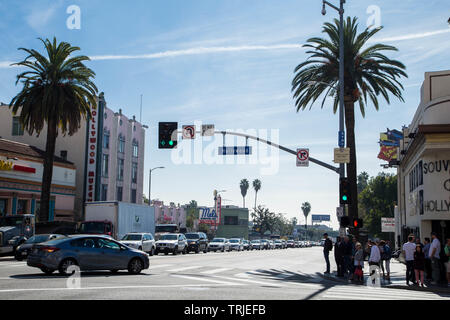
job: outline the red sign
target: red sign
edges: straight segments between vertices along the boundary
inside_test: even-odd
[[[88,179],[86,179],[86,202],[90,202],[94,201],[95,180],[96,172],[97,150],[97,142],[98,128],[97,124],[98,118],[98,113],[97,106],[93,105],[91,108],[91,117],[88,124],[90,134],[87,138],[88,148],[88,159],[87,172]]]

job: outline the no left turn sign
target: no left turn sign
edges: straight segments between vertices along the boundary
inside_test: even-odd
[[[297,149],[296,165],[299,167],[308,167],[309,165],[309,149],[303,148],[299,149]]]

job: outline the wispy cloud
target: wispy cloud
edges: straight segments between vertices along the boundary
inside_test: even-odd
[[[297,49],[301,49],[303,45],[299,44],[277,44],[275,45],[254,45],[232,46],[208,47],[202,47],[179,50],[171,50],[155,53],[135,55],[106,55],[90,56],[91,60],[95,61],[102,60],[118,60],[141,59],[155,59],[191,55],[197,55],[215,53],[236,52],[249,51],[274,50]]]
[[[444,29],[428,32],[416,33],[390,37],[382,38],[375,38],[368,41],[369,42],[389,42],[400,41],[416,39],[428,37],[446,33],[450,33],[450,28],[446,28],[448,29]]]
[[[40,9],[32,8],[32,10],[30,14],[26,17],[26,22],[34,29],[39,29],[47,25],[47,24],[54,15],[57,9],[61,4],[61,2],[60,1],[55,4],[52,5],[45,9]]]

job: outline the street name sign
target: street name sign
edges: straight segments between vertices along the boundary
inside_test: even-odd
[[[334,162],[337,163],[349,163],[350,161],[350,148],[334,148]]]
[[[305,148],[300,148],[302,149],[297,149],[296,163],[297,167],[308,167],[309,165],[309,149]]]
[[[182,135],[183,139],[195,139],[196,133],[195,129],[195,125],[183,125],[182,128]]]
[[[212,124],[205,124],[207,125],[202,125],[202,136],[214,136],[214,134],[215,126]]]
[[[251,155],[252,153],[252,147],[250,146],[235,146],[233,147],[219,147],[218,150],[218,154],[221,155]]]
[[[330,215],[314,215],[313,213],[312,218],[313,223],[314,221],[319,222],[326,221],[330,221]]]

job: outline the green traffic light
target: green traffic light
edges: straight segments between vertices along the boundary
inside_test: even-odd
[[[345,201],[347,201],[347,196],[345,195],[341,198]]]
[[[163,141],[165,140],[161,141],[161,145],[165,146],[163,145],[165,145],[165,141]]]
[[[170,147],[171,145],[172,147],[174,143],[171,139],[169,142]]]

